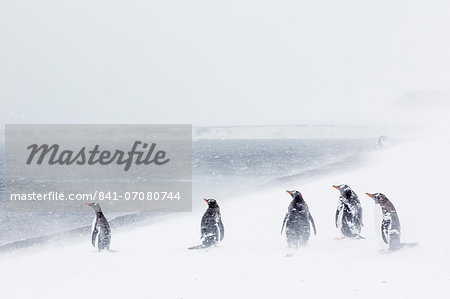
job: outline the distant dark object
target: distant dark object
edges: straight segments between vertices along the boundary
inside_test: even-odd
[[[111,249],[110,248],[111,234],[111,230],[108,222],[106,218],[103,214],[100,205],[97,203],[90,203],[86,206],[91,206],[94,210],[96,214],[95,218],[92,225],[92,231],[91,238],[92,246],[98,249],[98,251],[107,250]]]
[[[383,135],[379,137],[378,140],[378,144],[382,147],[384,147],[390,144],[390,143],[386,136],[384,135]]]
[[[194,247],[188,249],[195,249],[206,248],[211,246],[223,240],[224,236],[224,227],[221,218],[220,208],[217,203],[215,199],[203,199],[208,204],[208,208],[204,214],[201,221],[201,234],[202,244]]]
[[[336,226],[341,234],[345,237],[357,239],[363,238],[360,235],[361,229],[363,225],[362,216],[362,210],[360,202],[355,192],[346,184],[343,184],[338,186],[332,186],[340,191],[340,196],[338,206],[336,212],[335,218],[335,222]]]
[[[381,235],[384,242],[389,245],[389,251],[395,251],[400,249],[406,246],[410,247],[418,245],[415,243],[401,243],[400,240],[401,232],[401,228],[398,215],[395,208],[391,202],[384,194],[380,193],[373,193],[375,194],[365,193],[375,201],[375,204],[379,204],[382,209],[383,218],[381,224]]]
[[[288,212],[287,212],[282,225],[281,234],[283,234],[284,227],[286,226],[286,236],[289,247],[297,247],[300,245],[305,245],[309,239],[310,235],[310,221],[312,225],[314,230],[314,234],[316,235],[316,230],[315,226],[314,221],[309,211],[309,209],[300,192],[295,190],[289,191],[288,189],[286,192],[291,195],[293,199],[288,208]]]

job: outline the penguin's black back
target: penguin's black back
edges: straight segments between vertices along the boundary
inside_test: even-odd
[[[347,184],[337,185],[332,186],[339,190],[340,194],[339,201],[336,211],[335,218],[335,224],[343,236],[353,238],[360,238],[360,232],[363,225],[362,218],[362,209],[361,204],[357,195]]]
[[[220,217],[220,212],[219,208],[208,208],[202,217],[201,222],[201,228],[203,233],[203,229],[206,232],[213,228],[216,224],[217,222],[217,218]]]
[[[92,243],[94,247],[98,245],[98,249],[99,251],[104,250],[109,250],[111,238],[111,231],[110,226],[106,218],[103,214],[102,212],[96,212],[96,222],[94,226],[94,229],[92,233]],[[97,240],[97,244],[96,243]]]
[[[360,236],[361,229],[363,224],[362,219],[362,208],[359,200],[357,197],[353,197],[343,200],[341,196],[340,203],[336,212],[336,222],[341,221],[340,225],[342,234],[347,237],[355,238]],[[342,212],[342,215],[340,219],[338,219],[338,215]],[[338,226],[338,223],[335,224]]]
[[[296,247],[300,245],[304,245],[309,239],[310,235],[310,221],[313,221],[309,211],[308,205],[306,203],[302,198],[300,199],[296,198],[290,204],[284,221],[286,229],[286,236],[289,246]]]
[[[210,246],[218,242],[223,240],[224,234],[224,229],[223,224],[221,219],[220,208],[217,206],[213,207],[208,207],[208,208],[202,217],[201,222],[201,239],[202,237],[204,247]]]

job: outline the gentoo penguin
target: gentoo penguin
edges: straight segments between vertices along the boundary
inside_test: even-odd
[[[339,231],[344,237],[355,238],[355,239],[362,238],[360,235],[361,227],[363,226],[362,217],[362,211],[361,204],[355,192],[346,184],[338,185],[339,186],[334,185],[332,186],[340,191],[340,196],[339,201],[336,212],[335,219],[335,224]]]
[[[314,221],[309,211],[308,206],[304,200],[301,193],[299,191],[293,190],[291,191],[287,190],[286,192],[291,195],[293,199],[289,206],[282,225],[281,234],[283,234],[284,227],[286,227],[286,236],[289,247],[297,247],[300,245],[304,245],[308,241],[310,234],[310,221],[312,225],[314,230],[314,234],[316,234],[316,230],[315,226]]]
[[[90,203],[85,205],[92,207],[96,214],[95,218],[92,224],[92,234],[91,239],[92,245],[98,249],[98,251],[105,250],[109,250],[111,237],[111,230],[109,224],[107,220],[103,214],[101,208],[99,204],[94,202],[95,203]]]
[[[399,218],[397,212],[395,208],[391,202],[384,194],[380,193],[365,193],[375,201],[375,204],[379,204],[381,207],[383,216],[381,224],[381,235],[384,242],[389,245],[389,251],[394,251],[399,249],[405,246],[414,246],[418,244],[414,243],[410,243],[406,244],[400,242],[401,228]]]
[[[188,249],[193,249],[206,248],[216,244],[218,242],[223,240],[224,236],[224,226],[221,217],[220,209],[215,199],[203,199],[209,205],[201,220],[201,234],[202,244]]]

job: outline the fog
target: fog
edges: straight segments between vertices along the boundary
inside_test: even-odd
[[[0,94],[1,100],[0,123],[191,123],[198,126],[224,125],[291,124],[376,124],[403,118],[413,122],[429,118],[432,108],[443,108],[449,100],[450,56],[450,3],[446,1],[300,1],[227,1],[222,3],[207,1],[73,1],[4,1],[0,10]],[[412,118],[406,115],[412,109],[421,112],[421,116]]]
[[[193,123],[193,196],[192,213],[165,215],[116,217],[105,201],[102,207],[113,230],[111,253],[92,253],[90,227],[94,211],[78,213],[12,213],[0,208],[1,295],[5,298],[85,298],[104,297],[201,298],[212,294],[218,298],[298,298],[305,294],[315,298],[329,298],[331,289],[336,298],[450,298],[448,219],[449,202],[445,195],[450,175],[448,120],[450,104],[450,0],[234,1],[111,1],[3,0],[0,5],[0,139],[4,138],[1,125],[11,123],[189,123]],[[302,192],[319,229],[306,246],[294,251],[279,230],[291,199],[285,190],[294,188]],[[340,239],[335,217],[338,195],[332,184],[349,184],[360,197],[364,215],[363,240]],[[401,242],[419,244],[388,255],[381,237],[380,209],[364,192],[384,192],[398,209],[402,227]],[[204,197],[218,199],[227,232],[221,245],[194,252],[186,248],[200,244],[199,224],[205,209]],[[19,192],[29,192],[35,187],[62,186],[65,177],[52,181],[5,177],[23,185]],[[107,179],[96,177],[94,181],[106,185]],[[0,155],[5,151],[0,141]]]

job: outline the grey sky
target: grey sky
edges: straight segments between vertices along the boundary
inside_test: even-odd
[[[0,12],[0,94],[1,98],[0,123],[191,123],[198,125],[337,123],[342,124],[362,122],[386,110],[407,91],[448,91],[450,80],[450,1],[409,0],[405,1],[156,1],[7,1],[2,2]]]

